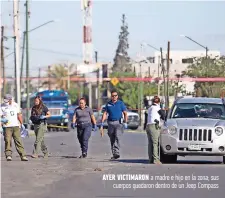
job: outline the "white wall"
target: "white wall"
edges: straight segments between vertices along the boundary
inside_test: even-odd
[[[172,59],[172,63],[175,64],[182,64],[182,59],[188,58],[192,58],[197,57],[195,58],[205,57],[206,55],[206,51],[204,50],[196,51],[192,50],[194,51],[170,51],[170,59]],[[208,56],[212,58],[219,57],[221,56],[221,53],[218,51],[208,51]],[[155,59],[155,63],[158,63],[158,56],[160,56],[160,52],[155,52],[154,55]],[[166,57],[167,51],[163,51],[163,58],[166,59]]]

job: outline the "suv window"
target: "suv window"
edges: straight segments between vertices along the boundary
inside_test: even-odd
[[[207,118],[220,119],[224,119],[225,117],[225,109],[224,105],[220,104],[203,104],[205,103],[199,104],[189,104],[182,103],[180,104],[176,104],[173,109],[171,113],[170,118]]]

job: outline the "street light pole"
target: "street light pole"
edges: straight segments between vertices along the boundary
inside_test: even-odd
[[[19,69],[19,62],[20,54],[19,37],[19,4],[18,0],[14,0],[13,4],[14,22],[14,42],[15,60],[15,91],[16,101],[20,107],[21,104],[20,87]]]
[[[181,35],[179,36],[184,37],[193,42],[200,46],[206,50],[206,66],[208,66],[208,50],[209,51],[208,47],[201,44],[189,37],[185,35]],[[208,75],[208,67],[207,68],[207,77]]]
[[[185,35],[181,35],[179,36],[184,37],[190,40],[203,48],[206,49],[206,56],[207,54],[208,48],[205,46],[204,46],[191,38]]]
[[[29,85],[30,81],[29,83],[29,36],[28,32],[29,28],[29,12],[28,5],[29,7],[28,3],[29,4],[28,0],[26,0],[25,7],[26,5],[26,91],[27,95],[26,100],[27,100],[26,103],[26,115],[27,129],[29,125],[29,112],[30,104],[29,91],[30,93]]]

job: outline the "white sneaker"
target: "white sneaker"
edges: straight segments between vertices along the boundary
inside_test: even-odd
[[[7,156],[6,160],[7,158],[7,161],[12,161],[12,157],[11,156]]]
[[[28,161],[28,158],[24,156],[22,158],[21,156],[21,161]]]

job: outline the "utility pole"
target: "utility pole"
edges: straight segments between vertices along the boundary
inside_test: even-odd
[[[143,104],[142,106],[143,102],[143,88],[144,90],[143,86],[144,86],[143,82],[142,67],[142,61],[138,64],[140,64],[140,76],[141,80],[140,85],[140,126],[142,126],[142,110]],[[141,46],[141,56],[143,53],[143,45],[141,44],[140,48]]]
[[[209,65],[208,62],[209,64],[208,55],[208,47],[204,48],[206,49],[206,63],[207,73],[206,71],[207,75],[206,74],[207,78],[209,75],[209,71],[208,73],[209,69],[209,67],[208,69]]]
[[[163,76],[164,90],[165,103],[167,107],[167,103],[166,90],[166,85],[165,72],[165,68],[164,64],[163,55],[162,48],[160,48],[161,55],[161,59],[162,71]]]
[[[22,52],[21,63],[20,78],[20,83],[22,87],[22,82],[23,70],[24,56],[25,47],[25,43],[26,39],[25,41],[26,37],[26,32],[23,32],[23,41]]]
[[[6,89],[6,85],[5,72],[4,57],[4,26],[1,26],[1,65],[2,77],[3,81],[2,85],[3,83],[2,95],[5,95]]]
[[[13,37],[14,47],[14,67],[15,65],[14,74],[14,79],[15,77],[14,86],[13,95],[15,95],[16,100],[17,98],[17,83],[16,79],[17,79],[16,67],[17,61],[16,46],[16,36]]]
[[[14,30],[15,48],[15,81],[16,97],[16,101],[20,107],[21,103],[20,80],[20,67],[19,63],[20,55],[20,45],[19,40],[20,42],[19,27],[19,2],[18,0],[14,0],[13,3],[14,22]]]
[[[92,108],[92,83],[90,82],[88,83],[89,89],[89,107]]]
[[[159,81],[160,75],[160,71],[159,73],[160,69],[160,56],[158,56],[158,93],[157,91],[159,97],[160,95],[160,79]]]
[[[101,109],[100,108],[101,103],[100,102],[100,69],[98,66],[97,73],[97,110]],[[98,53],[99,52],[95,51],[95,61],[97,65],[98,63]]]
[[[67,61],[67,91],[69,91],[70,87],[70,74],[69,61]]]
[[[167,107],[169,110],[169,78],[170,64],[170,41],[168,41],[167,54]]]
[[[29,125],[29,116],[30,100],[29,95],[30,91],[30,87],[29,87],[30,85],[29,76],[30,78],[29,73],[29,4],[28,0],[26,0],[25,7],[26,5],[26,37],[25,35],[26,39],[26,90],[27,96],[26,107],[27,105],[26,110],[27,110],[26,113],[27,119],[26,117],[27,125]]]
[[[140,69],[140,76],[141,82],[139,83],[140,89],[140,94],[139,109],[140,122],[140,126],[142,126],[142,110],[143,96],[143,83],[142,79],[143,81],[142,76],[142,63],[141,62],[139,63]]]

